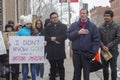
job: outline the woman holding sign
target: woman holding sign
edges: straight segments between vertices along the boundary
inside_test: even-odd
[[[31,18],[27,16],[28,17],[25,17],[24,21],[23,21],[25,26],[19,31],[18,31],[17,35],[20,36],[31,36],[35,33],[32,31],[34,31],[32,27],[32,22]],[[22,64],[22,70],[23,80],[29,80],[27,79],[28,71],[28,64]],[[36,65],[34,64],[30,64],[30,68],[32,77],[32,80],[36,80]]]

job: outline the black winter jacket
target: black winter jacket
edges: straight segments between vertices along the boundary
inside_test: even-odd
[[[66,25],[61,23],[62,22],[58,22],[58,23],[55,27],[54,24],[51,23],[50,25],[46,26],[45,31],[45,38],[47,42],[46,49],[47,55],[47,59],[54,59],[59,60],[57,59],[62,59],[66,58],[65,51],[65,41],[67,37],[66,33],[67,29],[67,26]],[[56,44],[55,42],[51,41],[51,37],[54,37],[52,36],[56,37],[56,40],[60,42],[60,44]]]

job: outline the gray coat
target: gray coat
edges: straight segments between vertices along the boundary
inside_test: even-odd
[[[108,46],[107,47],[111,50],[117,50],[118,48],[118,44],[120,41],[120,25],[117,24],[113,21],[112,21],[109,26],[107,26],[106,28],[105,23],[100,26],[99,28],[101,39],[102,45]]]

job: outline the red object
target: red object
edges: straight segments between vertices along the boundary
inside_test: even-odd
[[[70,0],[70,2],[78,2],[78,0]]]
[[[100,54],[101,50],[100,48],[94,59],[95,60],[99,62],[101,62],[101,59]]]
[[[67,2],[67,0],[59,0],[60,4],[62,2]]]
[[[81,22],[81,26],[84,27],[88,24],[85,22]]]

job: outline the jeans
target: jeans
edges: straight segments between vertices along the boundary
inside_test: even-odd
[[[40,73],[40,78],[43,78],[44,74],[44,63],[38,63],[40,64],[36,64],[36,73],[38,77],[39,75]]]
[[[22,64],[22,72],[23,80],[29,80],[27,79],[28,73],[28,68],[29,70],[28,65],[29,64]],[[31,72],[32,80],[36,80],[36,64],[30,64],[30,68]]]

